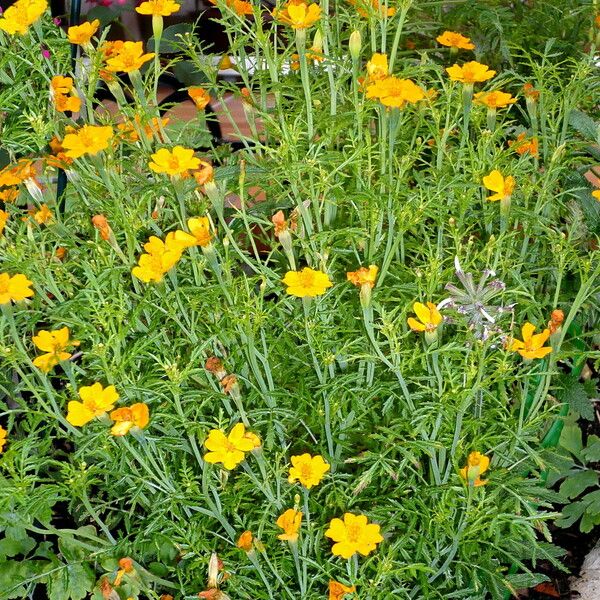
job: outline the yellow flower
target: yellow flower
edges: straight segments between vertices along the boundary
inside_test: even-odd
[[[327,274],[320,271],[314,270],[308,267],[304,267],[301,271],[288,271],[282,281],[287,287],[286,292],[291,295],[299,297],[314,297],[324,294],[327,289],[333,286]]]
[[[375,283],[378,272],[378,267],[374,265],[370,265],[368,268],[364,267],[359,268],[357,271],[351,272],[347,272],[347,280],[359,287],[365,285],[371,288],[375,287]]]
[[[156,55],[153,53],[143,53],[143,42],[139,42],[125,41],[120,46],[115,48],[115,52],[111,57],[106,59],[106,70],[110,72],[123,72],[128,73],[139,70],[146,62],[152,59]]]
[[[95,126],[86,124],[80,128],[66,135],[63,140],[62,145],[65,150],[65,155],[70,158],[78,158],[86,154],[94,155],[109,147],[109,142],[113,135],[113,130],[111,126]]]
[[[11,276],[7,273],[0,273],[0,305],[12,302],[19,302],[34,295],[34,291],[30,289],[32,282],[26,278],[26,276],[22,274],[16,274]]]
[[[3,235],[4,229],[9,218],[9,213],[3,210],[0,210],[0,237]]]
[[[282,10],[277,10],[273,11],[273,16],[281,22],[290,26],[295,29],[305,29],[310,27],[320,20],[321,12],[321,7],[314,3],[308,4],[305,2],[288,2]]]
[[[46,0],[18,0],[6,9],[2,14],[0,18],[0,30],[4,31],[10,35],[18,34],[23,35],[27,32],[30,26],[37,21],[46,10],[48,5]]]
[[[240,535],[237,541],[236,546],[246,552],[250,552],[253,547],[253,535],[251,531],[247,530]]]
[[[47,204],[43,203],[39,210],[35,210],[32,212],[32,216],[36,223],[40,225],[48,223],[53,217],[53,213],[49,208]]]
[[[147,0],[134,9],[140,14],[166,17],[177,12],[180,8],[180,4],[178,4],[172,0]]]
[[[73,355],[65,350],[70,346],[79,346],[79,341],[70,339],[70,331],[68,327],[64,327],[56,331],[40,330],[37,335],[33,336],[32,341],[36,348],[46,353],[37,357],[33,360],[33,364],[42,371],[46,373],[62,361],[67,360]]]
[[[81,386],[78,391],[81,401],[69,401],[68,406],[67,420],[72,426],[80,427],[86,424],[95,418],[103,415],[108,411],[113,409],[115,404],[119,397],[114,386],[110,385],[105,388],[98,382],[90,386]]]
[[[435,39],[436,41],[442,45],[449,47],[458,49],[473,50],[475,47],[469,38],[464,36],[459,33],[449,31],[445,31]]]
[[[54,102],[55,108],[60,112],[64,112],[68,111],[73,112],[78,112],[81,106],[81,102],[74,89],[73,80],[71,77],[66,77],[59,75],[53,77],[51,81],[51,96]]]
[[[325,533],[325,536],[330,538],[335,542],[332,548],[332,553],[345,559],[348,559],[358,552],[364,556],[376,549],[376,545],[384,540],[380,533],[380,526],[376,524],[369,524],[366,515],[355,515],[351,513],[345,513],[343,519],[335,518],[331,520],[329,528]]]
[[[200,87],[189,87],[188,90],[188,94],[194,103],[198,110],[204,110],[210,102],[210,95],[204,88]]]
[[[593,196],[596,200],[600,201],[600,189],[596,190],[594,190],[591,192],[592,198]]]
[[[34,178],[35,174],[35,169],[31,160],[20,160],[15,164],[9,165],[0,171],[0,187],[7,186],[13,186],[18,185],[28,179]]]
[[[200,159],[194,157],[194,150],[185,148],[181,146],[176,146],[171,150],[166,148],[162,148],[150,156],[152,160],[149,164],[150,169],[158,173],[165,173],[171,176],[185,176],[189,174],[189,170],[197,169],[200,165]]]
[[[496,193],[486,198],[490,201],[505,200],[510,199],[515,186],[515,180],[513,176],[504,177],[498,170],[494,170],[488,175],[483,177],[483,185],[489,190]]]
[[[225,5],[230,9],[234,11],[240,17],[254,14],[253,11],[252,5],[250,2],[243,0],[225,0]],[[217,0],[209,0],[210,3],[216,6],[218,6]]]
[[[387,55],[380,53],[374,53],[371,58],[366,64],[367,80],[368,83],[387,78],[389,69]]]
[[[168,271],[178,262],[181,257],[183,247],[181,243],[175,240],[173,234],[169,234],[164,242],[155,236],[151,236],[148,241],[144,246],[146,253],[141,255],[138,261],[138,265],[132,269],[132,274],[137,278],[146,283],[153,282],[160,282]]]
[[[489,482],[480,479],[480,475],[489,469],[490,460],[487,456],[483,455],[478,452],[471,452],[467,459],[467,466],[460,469],[460,476],[470,485],[477,487],[485,485]]]
[[[245,427],[243,423],[238,423],[233,427],[228,435],[218,429],[211,430],[204,444],[209,452],[204,455],[204,460],[210,464],[221,463],[225,469],[230,470],[234,468],[245,459],[245,452],[249,452],[255,448],[254,440],[247,437]]]
[[[350,594],[356,592],[355,586],[347,586],[337,581],[331,580],[329,582],[329,593],[328,600],[342,600],[346,594]]]
[[[67,31],[67,36],[70,43],[77,45],[83,45],[88,44],[97,31],[100,25],[100,21],[96,19],[90,22],[85,22],[79,25],[69,27]]]
[[[552,351],[552,347],[544,347],[544,343],[548,340],[550,333],[549,329],[545,329],[540,333],[534,335],[535,326],[527,321],[522,327],[522,335],[523,341],[519,340],[512,340],[509,347],[510,350],[518,352],[523,358],[531,360],[532,359],[543,358]]]
[[[196,246],[207,247],[211,242],[213,236],[210,230],[210,221],[208,217],[198,217],[194,218],[190,218],[187,223],[190,233],[179,230],[174,232],[174,237],[175,241],[180,242],[186,246],[184,247]]]
[[[8,432],[1,426],[0,427],[0,453],[3,452],[4,448],[5,445],[7,440],[6,440]]]
[[[417,316],[418,320],[414,318],[408,318],[407,323],[412,330],[418,332],[434,332],[442,322],[443,318],[436,305],[431,302],[427,302],[427,306],[419,302],[414,302],[413,309]]]
[[[516,99],[509,93],[498,91],[491,91],[487,92],[479,92],[474,95],[474,99],[475,103],[482,104],[492,109],[502,108],[515,103]]]
[[[378,99],[385,106],[396,108],[401,108],[408,103],[415,103],[425,98],[425,91],[417,85],[412,80],[406,79],[400,79],[394,76],[389,76],[368,85],[366,94],[367,98],[374,99]]]
[[[19,190],[15,187],[10,187],[0,191],[0,201],[7,203],[15,201],[19,194]]]
[[[321,455],[312,456],[307,453],[300,455],[292,456],[291,459],[292,466],[289,472],[288,482],[293,483],[298,480],[305,488],[310,489],[320,483],[326,472],[330,470],[330,465],[325,461]]]
[[[472,84],[478,82],[483,82],[493,78],[496,73],[494,70],[490,70],[488,66],[477,62],[478,61],[471,61],[460,66],[455,63],[452,67],[446,68],[446,70],[452,80],[468,84]]]
[[[200,165],[198,169],[193,172],[193,176],[195,179],[197,184],[200,186],[214,181],[214,170],[211,164],[205,161],[200,160]]]
[[[276,522],[277,526],[283,529],[284,533],[278,535],[278,539],[293,543],[297,541],[302,520],[303,513],[294,509],[288,509],[281,515],[280,515]]]
[[[115,423],[111,429],[112,436],[124,436],[132,429],[143,429],[149,424],[149,407],[144,403],[135,403],[129,407],[125,407],[114,410],[110,413],[110,417]]]
[[[538,141],[537,137],[527,138],[526,136],[526,132],[521,132],[523,133],[518,134],[516,140],[509,140],[508,143],[509,147],[513,148],[517,154],[521,155],[528,153],[533,156],[538,156],[539,149],[538,145]]]

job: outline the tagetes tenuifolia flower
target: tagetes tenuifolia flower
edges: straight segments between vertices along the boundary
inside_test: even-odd
[[[488,92],[479,92],[474,95],[474,102],[480,104],[484,105],[489,108],[492,109],[502,108],[515,103],[516,99],[511,94],[500,91],[490,91]]]
[[[90,386],[81,386],[78,391],[81,401],[69,401],[68,406],[67,420],[72,426],[80,427],[91,421],[95,418],[104,415],[108,411],[113,409],[115,404],[119,397],[114,386],[110,385],[104,388],[101,383],[97,382]]]
[[[413,104],[425,98],[425,91],[409,79],[400,79],[394,76],[388,76],[383,79],[375,81],[367,86],[366,97],[370,99],[377,99],[384,105],[393,108],[402,108],[408,103]]]
[[[46,0],[18,0],[7,8],[0,17],[0,29],[10,35],[18,34],[23,35],[28,31],[29,27],[39,19],[46,10],[48,5]]]
[[[292,543],[297,542],[302,521],[303,513],[294,509],[288,509],[281,515],[280,515],[276,522],[277,526],[283,529],[284,533],[278,535],[278,539]]]
[[[344,596],[348,594],[354,593],[356,590],[355,586],[347,586],[337,581],[331,580],[330,579],[329,584],[328,592],[329,590],[328,600],[343,600]]]
[[[171,233],[164,242],[155,236],[151,236],[148,241],[144,246],[146,253],[141,255],[138,261],[138,265],[132,269],[132,274],[137,278],[146,283],[154,282],[157,283],[161,281],[166,273],[179,261],[184,247],[174,239],[174,237]]]
[[[451,67],[445,68],[451,80],[460,82],[466,84],[470,84],[487,81],[495,76],[496,71],[490,70],[488,66],[475,61],[471,61],[460,66],[455,64]]]
[[[253,548],[253,535],[251,531],[245,530],[239,537],[235,545],[240,549],[244,550],[246,552],[250,552]]]
[[[324,294],[327,289],[333,286],[327,274],[317,270],[314,270],[308,267],[304,267],[301,271],[288,271],[282,281],[287,287],[286,292],[291,295],[299,297],[314,297]]]
[[[509,347],[510,350],[518,352],[522,357],[529,360],[543,358],[552,351],[552,347],[543,347],[550,336],[550,329],[544,329],[540,334],[534,334],[536,327],[527,321],[522,327],[521,331],[523,340],[512,340]]]
[[[6,445],[8,432],[1,425],[0,428],[0,453],[3,452],[5,444]]]
[[[315,3],[308,4],[305,2],[295,2],[291,1],[287,3],[283,9],[274,11],[273,16],[279,21],[296,29],[305,29],[310,27],[320,20],[321,12],[321,7]]]
[[[91,220],[93,225],[99,232],[101,237],[104,241],[108,241],[110,239],[112,231],[107,219],[104,215],[98,214],[93,216]]]
[[[123,436],[133,429],[143,429],[149,424],[149,407],[144,403],[136,403],[128,407],[118,408],[110,413],[110,417],[115,423],[111,429],[112,436]]]
[[[21,160],[15,164],[9,165],[0,170],[0,187],[7,186],[15,186],[20,184],[28,179],[34,178],[35,172],[32,161],[24,159],[26,160]]]
[[[137,42],[127,41],[118,46],[113,46],[112,50],[114,53],[111,57],[106,59],[106,70],[110,72],[121,72],[130,73],[139,70],[143,65],[154,57],[155,53],[148,53],[144,54],[143,47],[143,42]]]
[[[366,69],[367,77],[363,79],[359,79],[359,81],[363,86],[378,81],[382,80],[388,77],[388,60],[386,54],[378,53],[374,53],[371,58],[366,64]]]
[[[200,159],[194,157],[194,150],[180,146],[176,146],[171,150],[166,148],[162,148],[150,156],[152,160],[149,164],[150,169],[157,173],[164,173],[174,177],[188,176],[190,170],[197,169],[200,165]]]
[[[33,284],[25,275],[21,274],[10,275],[7,273],[0,273],[0,305],[12,302],[20,302],[33,296],[34,292],[30,288]]]
[[[600,201],[600,190],[593,190],[591,193],[592,197],[599,201]]]
[[[413,309],[417,317],[417,319],[411,317],[407,319],[407,323],[412,330],[418,332],[432,332],[436,330],[439,325],[443,322],[443,318],[440,312],[434,303],[428,301],[426,305],[419,302],[414,302]]]
[[[538,138],[536,137],[527,138],[526,132],[521,132],[514,141],[509,139],[508,144],[517,154],[521,155],[528,153],[532,156],[538,156],[539,149]]]
[[[437,42],[444,46],[457,49],[473,50],[475,47],[470,38],[466,37],[459,33],[450,31],[445,31],[435,39]]]
[[[73,355],[65,350],[71,346],[79,346],[79,341],[70,339],[70,331],[68,327],[64,327],[53,331],[43,330],[39,331],[37,335],[33,336],[32,341],[36,348],[45,353],[37,357],[33,360],[33,364],[43,372],[48,373],[51,369],[62,361],[67,360]]]
[[[74,88],[73,79],[69,77],[64,77],[59,75],[53,77],[51,81],[51,94],[56,110],[60,112],[78,112],[81,106],[81,102]]]
[[[65,150],[65,156],[72,158],[78,158],[87,154],[94,155],[108,148],[113,134],[113,130],[111,126],[95,126],[86,124],[80,128],[66,135],[62,141],[62,145]]]
[[[190,233],[179,230],[175,231],[174,234],[175,240],[182,243],[187,247],[196,246],[206,247],[211,244],[211,241],[213,237],[210,228],[210,221],[208,217],[196,217],[188,219],[187,223]]]
[[[490,201],[505,200],[510,198],[513,192],[516,183],[514,177],[510,176],[504,177],[499,170],[492,170],[489,175],[483,177],[483,185],[489,190],[496,193],[486,198]]]
[[[224,0],[227,7],[235,12],[240,17],[254,14],[253,13],[253,8],[251,3],[245,0]],[[210,3],[216,6],[218,6],[217,0],[209,0]]]
[[[324,476],[330,469],[330,465],[325,461],[321,455],[312,456],[308,453],[300,455],[292,456],[291,459],[292,466],[289,472],[288,482],[292,483],[299,481],[305,488],[310,489],[319,484]]]
[[[211,430],[204,444],[209,452],[204,455],[204,460],[212,464],[218,463],[222,463],[225,469],[230,470],[234,468],[245,459],[245,454],[253,450],[256,446],[256,439],[248,436],[243,423],[238,423],[233,427],[228,435],[218,429]]]
[[[485,485],[489,482],[480,479],[480,476],[489,469],[490,460],[488,457],[478,452],[471,452],[467,459],[467,466],[460,469],[460,475],[469,485],[477,487]]]
[[[84,45],[89,43],[91,39],[96,33],[100,25],[100,21],[96,19],[90,22],[85,22],[80,25],[72,26],[68,28],[67,35],[69,42],[76,45]]]
[[[18,189],[14,187],[10,187],[0,191],[0,200],[6,203],[14,202],[17,198],[19,193]]]
[[[188,90],[188,94],[194,103],[198,110],[204,110],[209,103],[211,99],[210,95],[207,90],[201,87],[189,87]]]
[[[365,285],[374,288],[378,272],[378,268],[375,264],[368,267],[362,267],[353,272],[347,272],[347,280],[359,288]]]
[[[53,219],[53,214],[48,205],[44,203],[39,209],[33,209],[27,212],[39,226],[48,223]]]
[[[548,328],[550,332],[550,335],[552,335],[561,329],[565,317],[564,312],[560,309],[556,309],[552,311],[550,320],[548,323]]]
[[[377,544],[383,541],[378,524],[369,524],[366,515],[355,515],[351,513],[345,513],[343,519],[335,518],[331,520],[329,528],[324,534],[335,542],[332,548],[332,553],[345,559],[349,559],[357,552],[364,556],[376,549]]]
[[[0,210],[0,237],[3,235],[4,229],[9,218],[9,213],[3,210]]]
[[[176,13],[180,8],[180,4],[178,4],[172,0],[147,0],[134,9],[139,13],[139,14],[166,17]]]

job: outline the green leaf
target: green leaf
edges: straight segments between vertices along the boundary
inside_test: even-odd
[[[199,85],[206,83],[207,80],[205,75],[197,70],[196,65],[190,61],[179,61],[173,67],[173,74],[184,86]]]
[[[8,557],[13,557],[20,554],[22,555],[26,555],[36,546],[36,542],[32,538],[26,537],[17,539],[6,537],[0,541],[0,555]]]
[[[583,516],[580,523],[580,531],[584,533],[589,533],[596,525],[600,524],[600,513],[591,513],[586,511]]]
[[[48,600],[82,600],[93,589],[96,578],[91,568],[85,564],[73,564],[69,565],[65,565],[60,569],[49,575],[48,586]]]
[[[590,116],[578,110],[572,110],[569,115],[569,124],[583,137],[590,142],[599,143],[600,141],[600,125],[593,120]]]
[[[568,376],[560,379],[562,389],[558,391],[556,395],[559,401],[564,403],[568,403],[572,411],[583,418],[590,421],[594,420],[594,408],[589,398],[585,388],[576,377]]]
[[[587,447],[583,450],[583,454],[586,460],[590,462],[595,462],[600,461],[600,438],[594,435],[590,435],[588,439]]]
[[[555,525],[562,528],[567,528],[574,524],[584,513],[586,508],[586,504],[580,501],[566,505],[563,509],[562,516],[555,520]]]
[[[539,573],[521,573],[519,574],[507,575],[506,580],[513,589],[521,589],[533,587],[544,582],[549,581],[549,579],[546,575]]]
[[[574,424],[570,424],[564,426],[559,442],[560,446],[572,453],[576,457],[582,460],[582,452],[583,448],[582,433],[578,425]]]
[[[599,477],[597,473],[591,470],[584,470],[573,475],[569,475],[562,483],[559,490],[560,494],[567,498],[574,498],[580,495],[587,488],[594,485],[598,485],[598,481]]]

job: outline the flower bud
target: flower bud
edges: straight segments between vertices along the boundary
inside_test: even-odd
[[[353,61],[356,62],[358,61],[360,56],[362,43],[360,31],[356,30],[350,35],[349,44],[349,50]]]

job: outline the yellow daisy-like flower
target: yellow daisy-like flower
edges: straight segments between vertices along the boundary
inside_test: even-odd
[[[294,509],[287,509],[276,521],[277,526],[283,529],[284,533],[278,535],[278,539],[294,543],[297,541],[302,520],[303,513]]]
[[[245,530],[239,537],[235,545],[240,549],[244,550],[246,552],[250,552],[253,548],[253,544],[254,538],[252,532],[249,530]]]
[[[3,235],[4,229],[9,218],[9,213],[3,210],[0,210],[0,237]]]
[[[334,580],[329,580],[329,586],[328,591],[329,593],[328,600],[343,600],[344,596],[352,593],[356,592],[355,586],[347,586],[339,582]]]
[[[34,292],[30,288],[33,284],[24,274],[16,274],[12,276],[7,273],[0,273],[0,305],[12,302],[20,302],[33,296]]]
[[[413,309],[417,316],[418,320],[411,317],[407,319],[407,323],[412,330],[418,332],[432,332],[436,330],[439,325],[443,322],[443,318],[440,312],[434,303],[428,301],[426,305],[419,302],[414,302]]]
[[[522,357],[528,360],[542,358],[553,351],[551,347],[543,347],[550,336],[550,329],[545,329],[539,334],[534,334],[536,327],[527,321],[522,327],[522,336],[523,340],[512,340],[509,347],[510,350],[518,352]]]
[[[372,82],[384,79],[388,76],[388,70],[389,72],[387,55],[380,53],[374,53],[366,65],[367,79],[367,83],[372,83]]]
[[[330,470],[330,466],[321,455],[312,456],[308,453],[300,455],[292,456],[291,459],[292,466],[289,472],[288,482],[292,483],[299,481],[305,488],[310,489],[320,483],[325,474]]]
[[[67,421],[74,426],[80,427],[86,424],[95,418],[103,415],[108,411],[113,409],[115,404],[119,397],[114,386],[110,385],[104,388],[101,383],[97,382],[90,386],[81,386],[78,391],[81,401],[69,401],[68,406]]]
[[[23,35],[28,31],[29,27],[39,19],[47,9],[48,5],[47,0],[18,0],[6,9],[0,17],[0,29],[10,35],[18,34]]]
[[[211,99],[210,95],[208,91],[201,87],[189,87],[188,90],[188,94],[194,103],[198,110],[204,110],[209,103]]]
[[[65,151],[65,155],[70,158],[78,158],[87,154],[94,155],[108,148],[113,134],[113,130],[111,126],[95,126],[86,124],[80,128],[66,135],[61,143]]]
[[[157,283],[161,281],[166,273],[180,260],[182,253],[184,247],[180,241],[176,240],[174,234],[169,234],[164,242],[155,236],[151,236],[148,241],[144,246],[146,253],[141,255],[138,261],[138,265],[132,269],[132,274],[137,278],[146,283],[154,282]]]
[[[181,5],[171,0],[147,0],[134,9],[140,14],[146,15],[167,17],[179,11]]]
[[[466,84],[470,84],[487,81],[495,76],[496,71],[490,70],[488,66],[475,61],[471,61],[460,66],[455,63],[452,67],[446,68],[446,70],[452,80]]]
[[[321,12],[321,7],[314,3],[308,4],[305,2],[294,2],[290,1],[282,10],[277,10],[273,12],[273,16],[279,21],[296,29],[305,29],[310,27],[320,20]]]
[[[333,286],[327,274],[320,271],[314,270],[308,267],[304,267],[301,271],[288,271],[282,281],[287,287],[286,292],[291,295],[299,297],[314,297],[324,294],[327,289]]]
[[[15,164],[11,164],[0,170],[0,187],[18,185],[27,180],[35,177],[35,169],[31,160],[24,160],[19,161]]]
[[[470,485],[476,487],[485,485],[489,482],[480,479],[480,476],[489,469],[490,460],[487,456],[483,455],[478,452],[471,452],[467,459],[467,465],[459,471],[461,477]]]
[[[591,193],[592,197],[599,201],[600,201],[600,189],[598,190],[593,190]]]
[[[187,176],[190,170],[198,169],[200,165],[200,159],[194,157],[194,150],[177,145],[171,150],[166,148],[162,148],[150,156],[152,160],[149,164],[150,169],[157,173],[165,173],[174,177]]]
[[[389,76],[374,82],[367,86],[366,97],[370,99],[377,99],[384,105],[393,108],[402,108],[408,103],[413,104],[425,98],[425,91],[409,79],[400,79],[394,76]]]
[[[483,177],[483,185],[489,190],[496,193],[486,198],[490,201],[505,200],[510,198],[513,192],[516,183],[514,177],[510,176],[504,177],[499,170],[494,170],[488,175]]]
[[[128,73],[139,70],[145,63],[154,58],[155,53],[148,53],[144,54],[143,47],[143,42],[139,42],[125,41],[117,47],[115,45],[114,53],[106,61],[106,70],[110,72],[123,72]]]
[[[0,428],[0,453],[3,452],[5,444],[6,445],[8,432],[1,425]]]
[[[335,542],[332,548],[332,553],[345,559],[349,559],[357,552],[364,556],[376,549],[377,544],[384,540],[380,533],[380,526],[376,524],[369,524],[366,515],[355,515],[351,513],[345,513],[343,519],[335,518],[331,520],[329,528],[324,534]]]
[[[118,408],[110,413],[110,417],[115,423],[111,429],[112,436],[123,436],[133,429],[143,429],[149,424],[149,407],[144,403],[136,403],[128,407]]]
[[[474,95],[474,99],[475,103],[481,104],[491,109],[503,108],[516,102],[516,99],[511,94],[500,91],[491,91],[487,92],[479,92]]]
[[[70,339],[70,331],[68,327],[64,327],[56,331],[40,330],[37,335],[33,336],[32,341],[36,348],[46,353],[37,357],[33,360],[33,364],[43,372],[46,373],[61,362],[70,358],[73,355],[65,350],[70,346],[79,346],[79,341]]]
[[[378,267],[375,265],[371,265],[367,268],[363,266],[356,271],[352,272],[347,272],[347,280],[359,288],[365,285],[374,288],[378,272]]]
[[[175,240],[182,243],[187,247],[196,246],[206,247],[210,245],[213,237],[210,228],[210,221],[208,217],[196,217],[194,218],[190,218],[187,223],[190,233],[180,230],[174,231],[174,236]]]
[[[441,45],[457,49],[473,50],[475,47],[470,38],[466,37],[459,33],[450,31],[445,31],[435,39]]]
[[[33,210],[31,214],[32,217],[37,224],[40,225],[46,224],[52,220],[53,214],[48,205],[44,203],[41,206],[39,210]]]
[[[211,430],[204,444],[209,452],[204,455],[204,460],[210,464],[221,463],[225,469],[230,470],[234,468],[245,459],[245,453],[249,452],[255,448],[255,440],[248,436],[243,423],[238,423],[232,429],[228,435],[218,429]]]
[[[96,33],[100,25],[100,21],[96,19],[90,22],[85,22],[79,25],[69,27],[67,31],[67,36],[70,43],[77,45],[84,45],[89,43],[91,39]]]

